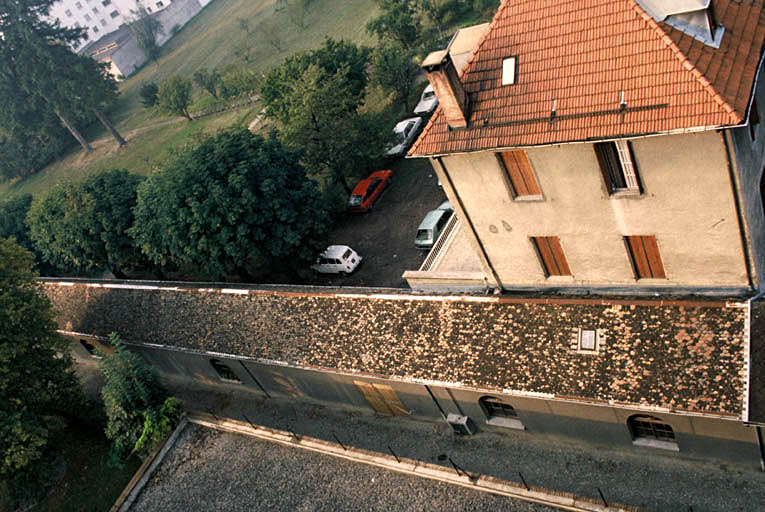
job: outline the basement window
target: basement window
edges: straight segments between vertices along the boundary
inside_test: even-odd
[[[226,382],[241,383],[241,381],[238,376],[234,373],[228,365],[217,359],[210,359],[210,365],[214,368],[220,379]]]
[[[95,346],[84,339],[79,339],[80,344],[92,358],[97,359],[101,359],[103,358],[99,355]]]
[[[516,80],[517,57],[509,57],[503,60],[502,79],[502,85],[509,85],[514,84]]]
[[[479,404],[486,417],[486,424],[503,427],[524,430],[525,428],[523,424],[518,418],[517,411],[509,404],[504,402],[497,398],[490,396],[486,396],[479,399]]]
[[[672,427],[656,417],[644,415],[636,415],[630,417],[627,422],[632,436],[634,445],[678,451],[679,450]]]

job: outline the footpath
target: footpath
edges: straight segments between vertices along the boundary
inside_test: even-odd
[[[539,438],[521,430],[500,434],[485,432],[465,437],[454,435],[448,424],[381,416],[357,409],[331,407],[321,404],[274,398],[267,399],[248,392],[214,392],[207,389],[171,384],[171,391],[185,402],[186,409],[209,426],[219,422],[230,431],[278,431],[272,435],[285,437],[284,442],[295,442],[303,437],[311,438],[311,442],[337,450],[338,446],[378,455],[390,461],[396,458],[421,462],[441,477],[453,472],[458,484],[471,485],[471,478],[481,477],[483,481],[502,480],[507,489],[532,490],[550,495],[573,496],[593,504],[613,504],[611,510],[618,510],[617,504],[644,510],[693,512],[712,511],[760,511],[765,504],[765,474],[755,467],[735,466],[709,460],[688,460],[656,450],[635,449],[617,450],[595,445],[586,445],[559,438]]]

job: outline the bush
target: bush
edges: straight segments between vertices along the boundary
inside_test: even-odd
[[[145,82],[141,84],[139,93],[141,98],[142,105],[146,108],[150,108],[156,105],[158,100],[158,91],[159,89],[156,83],[152,82]]]

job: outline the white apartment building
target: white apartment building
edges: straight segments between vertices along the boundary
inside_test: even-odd
[[[148,13],[155,13],[170,5],[171,0],[62,0],[51,6],[50,17],[59,20],[62,25],[69,27],[81,27],[87,29],[88,39],[80,43],[75,49],[82,47],[88,42],[97,40],[103,36],[118,29],[121,25],[126,24],[135,16],[133,12],[138,10],[142,5]]]

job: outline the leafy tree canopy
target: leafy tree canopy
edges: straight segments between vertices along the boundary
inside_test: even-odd
[[[393,96],[395,102],[401,103],[404,107],[406,112],[410,111],[409,99],[415,80],[421,69],[414,62],[414,56],[412,52],[407,50],[395,41],[384,41],[372,52],[372,81],[379,85]]]
[[[201,69],[194,73],[193,78],[194,83],[199,87],[205,90],[217,99],[218,97],[218,88],[220,85],[221,77],[218,71],[214,69],[213,70]]]
[[[413,50],[422,44],[422,25],[418,8],[418,2],[414,0],[375,0],[381,12],[377,17],[369,21],[366,27],[368,32],[377,35],[380,40],[394,40],[408,50]]]
[[[150,108],[156,105],[158,101],[158,92],[159,88],[156,83],[152,82],[145,82],[141,83],[139,91],[141,98],[142,105],[146,108]]]
[[[153,368],[141,359],[139,355],[128,350],[116,334],[112,333],[109,338],[115,353],[105,355],[101,362],[100,370],[105,379],[102,395],[107,421],[105,433],[107,437],[112,440],[112,448],[110,452],[110,464],[119,467],[133,453],[143,456],[147,455],[156,444],[172,432],[181,415],[181,402],[177,399],[169,396]]]
[[[295,54],[287,58],[284,63],[269,72],[261,88],[261,97],[267,110],[267,115],[285,124],[289,122],[289,113],[301,99],[292,93],[294,87],[311,65],[318,67],[321,72],[319,81],[333,76],[342,68],[347,83],[346,92],[349,96],[348,103],[357,106],[362,101],[367,81],[366,71],[370,49],[366,47],[359,47],[352,43],[344,41],[337,41],[327,38],[322,46],[309,52]]]
[[[179,76],[172,76],[160,86],[157,98],[159,109],[168,114],[180,115],[186,117],[189,121],[192,119],[188,110],[191,99],[192,84],[190,80]]]
[[[13,501],[18,502],[40,492],[50,466],[47,462],[51,458],[48,444],[55,427],[49,417],[56,412],[72,407],[79,395],[77,380],[72,369],[72,362],[68,352],[68,342],[57,333],[50,301],[39,291],[33,270],[34,256],[10,239],[0,239],[0,479],[5,483]]]
[[[165,32],[158,19],[154,17],[147,11],[145,7],[137,3],[135,10],[131,10],[133,18],[127,26],[136,39],[137,45],[147,59],[153,61],[157,60],[161,50],[157,42],[157,37]]]
[[[181,154],[175,162],[161,172],[151,176],[139,186],[133,233],[137,243],[151,260],[160,265],[191,265],[201,270],[205,275],[218,279],[237,272],[247,278],[246,264],[255,264],[267,268],[278,263],[300,265],[310,260],[318,239],[323,238],[329,226],[328,216],[313,182],[308,179],[295,153],[285,148],[274,138],[265,139],[244,129],[223,132],[204,140],[196,147]]]
[[[136,190],[141,178],[122,170],[114,170],[91,176],[79,183],[64,183],[50,189],[32,203],[27,219],[30,230],[30,237],[44,258],[62,270],[93,271],[107,267],[118,277],[124,277],[123,271],[138,267],[142,261],[141,253],[133,244],[127,233],[133,222],[132,209],[136,202]]]

